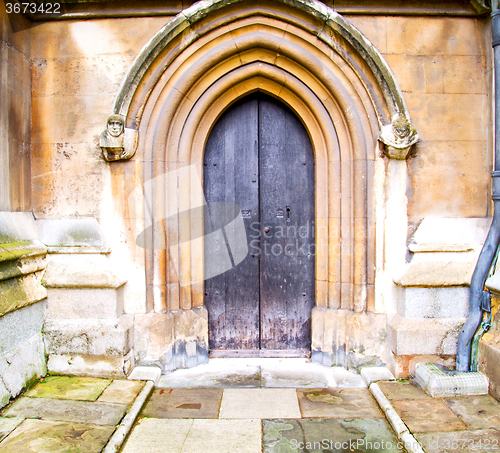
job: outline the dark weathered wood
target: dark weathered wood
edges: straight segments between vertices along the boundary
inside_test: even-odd
[[[241,350],[219,349],[210,351],[210,357],[225,358],[249,357],[262,358],[279,358],[283,357],[308,358],[311,356],[311,349],[280,349],[276,350],[266,349],[253,349]]]
[[[205,281],[205,301],[209,314],[209,346],[212,351],[221,350],[218,354],[242,351],[248,355],[275,356],[302,354],[310,348],[310,319],[314,301],[314,164],[312,147],[306,131],[296,116],[285,106],[271,97],[256,93],[235,104],[220,118],[211,133],[206,147],[204,163],[204,190],[211,212],[211,222],[205,224],[205,234],[219,228],[226,219],[218,213],[213,202],[236,203],[242,210],[247,234],[249,251],[245,260],[230,270]],[[215,246],[205,246],[205,271],[212,271],[227,250],[222,234]]]
[[[216,211],[222,205],[214,205],[214,202],[236,203],[242,211],[249,212],[250,218],[244,218],[248,238],[251,234],[250,225],[254,222],[258,222],[259,211],[258,202],[258,130],[257,126],[258,104],[257,99],[247,99],[230,108],[218,121],[211,133],[206,148],[204,162],[204,188],[207,201],[212,212],[212,223],[220,222],[220,212]],[[205,281],[205,303],[209,312],[209,348],[250,349],[259,347],[259,257],[249,253],[245,260],[229,271]],[[220,255],[205,246],[205,269],[207,270],[219,260]],[[222,242],[222,254],[230,249]]]
[[[314,164],[312,148],[307,132],[294,114],[287,108],[273,99],[261,98],[259,107],[260,187],[262,228],[271,228],[267,238],[263,237],[264,245],[261,260],[261,297],[260,304],[261,326],[261,349],[292,349],[309,348],[311,339],[310,324],[311,311],[314,305]]]

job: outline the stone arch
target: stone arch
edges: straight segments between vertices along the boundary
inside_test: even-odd
[[[316,171],[316,305],[318,309],[346,310],[362,313],[373,307],[375,272],[375,216],[369,188],[372,184],[379,132],[397,112],[409,117],[400,89],[383,58],[361,33],[346,20],[325,5],[315,0],[272,0],[260,3],[241,0],[200,1],[175,17],[153,37],[137,57],[123,81],[112,111],[125,116],[127,127],[140,131],[137,158],[143,166],[144,182],[189,165],[194,166],[202,177],[203,150],[210,131],[221,114],[234,102],[253,91],[260,90],[277,98],[290,107],[304,124],[313,145]],[[189,182],[173,195],[166,189],[168,183],[152,185],[145,194],[151,247],[146,249],[148,311],[161,312],[203,310],[203,242],[188,240],[180,228],[166,229],[162,221],[173,206],[200,204],[199,193],[183,199],[190,191]],[[166,244],[189,244],[173,250],[154,242],[166,234]],[[196,230],[195,219],[190,219],[191,231]],[[202,339],[206,332],[192,334]]]

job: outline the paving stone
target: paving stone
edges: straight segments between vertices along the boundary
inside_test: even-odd
[[[127,405],[118,404],[54,399],[46,398],[38,398],[22,397],[17,400],[8,408],[3,413],[4,417],[38,418],[46,420],[65,421],[77,423],[87,423],[101,425],[117,425],[125,413]]]
[[[56,398],[89,401],[95,401],[111,383],[111,380],[86,377],[50,376],[45,378],[42,382],[38,384],[32,389],[26,393],[26,396],[46,398]]]
[[[384,367],[365,367],[361,369],[361,375],[366,384],[369,385],[373,382],[386,381],[394,381],[395,379],[394,375],[390,372],[388,368]]]
[[[332,375],[336,382],[337,383],[336,388],[366,388],[367,386],[364,380],[360,374],[347,370],[342,367],[331,367]]]
[[[431,397],[424,391],[419,388],[415,385],[410,382],[401,382],[394,381],[390,382],[378,382],[377,384],[389,400],[422,399],[431,399]]]
[[[217,418],[219,413],[223,390],[219,389],[169,389],[156,389],[146,405],[141,415],[142,417],[159,418],[183,418],[194,419]]]
[[[285,360],[278,360],[267,362],[262,362],[261,368],[262,386],[268,388],[321,388],[336,387],[337,383],[333,375],[333,369],[316,363],[306,363],[304,359],[287,359]]]
[[[144,387],[145,383],[140,381],[114,380],[104,391],[98,399],[99,402],[130,404],[134,401],[140,391]]]
[[[204,364],[188,369],[179,369],[169,373],[162,375],[156,387],[165,389],[180,388],[222,388],[260,388],[261,382],[260,366],[244,359],[210,359],[209,364]]]
[[[441,433],[421,433],[415,434],[416,439],[422,446],[426,453],[460,453],[483,452],[492,452],[500,450],[500,431],[493,429],[483,429],[481,430]]]
[[[393,400],[392,405],[412,433],[423,432],[447,432],[467,429],[466,425],[453,412],[441,399],[433,399],[423,400]]]
[[[367,389],[318,389],[314,390],[297,390],[298,397],[302,416],[306,418],[316,417],[323,418],[327,417],[338,418],[347,418],[351,417],[362,418],[382,418],[383,414],[375,401]]]
[[[108,441],[114,430],[114,427],[67,423],[41,420],[25,420],[22,424],[13,431],[0,445],[0,450],[3,453],[66,453],[71,452],[100,453]]]
[[[297,397],[296,390],[292,389],[225,389],[223,394],[219,416],[220,419],[245,419],[301,418]]]
[[[261,424],[260,420],[251,420],[194,420],[193,424],[183,447],[181,453],[201,452],[206,453],[261,453],[262,449],[261,430]]]
[[[133,380],[139,380],[146,381],[150,380],[157,384],[161,376],[161,368],[154,366],[138,366],[133,369],[128,379]]]
[[[212,453],[261,453],[261,425],[260,420],[212,420],[164,419],[144,418],[135,426],[121,453],[191,453],[195,452]]]
[[[24,419],[22,418],[1,418],[0,416],[0,441],[2,440],[20,424],[21,424]]]
[[[492,428],[496,428],[500,427],[500,403],[489,395],[482,395],[480,396],[470,396],[447,398],[444,400],[456,415],[457,415],[471,428],[481,429]],[[500,445],[498,449],[500,450]]]
[[[320,453],[327,452],[331,453],[360,452],[372,453],[379,452],[402,452],[397,446],[398,443],[386,421],[382,419],[363,418],[347,419],[305,419],[299,420],[263,420],[263,453],[307,452],[311,453],[316,452]]]

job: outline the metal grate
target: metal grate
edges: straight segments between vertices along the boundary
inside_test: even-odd
[[[432,363],[421,363],[416,366],[414,374],[414,378],[418,386],[424,390],[432,397],[446,397],[470,395],[480,395],[487,394],[489,381],[486,375],[479,372],[461,372],[444,370],[437,365]]]

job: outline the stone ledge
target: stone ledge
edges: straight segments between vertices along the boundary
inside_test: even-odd
[[[106,257],[102,255],[52,255],[46,269],[42,283],[48,288],[119,288],[125,284],[128,280],[119,277],[114,274]]]
[[[19,345],[13,350],[5,354],[0,357],[0,404],[5,405],[10,398],[14,398],[19,395],[22,390],[30,385],[33,381],[45,375],[46,371],[45,355],[43,341],[41,334],[38,334],[27,341]]]
[[[43,270],[46,268],[46,250],[39,249],[41,253],[35,253],[10,260],[2,261],[0,258],[0,281],[18,277]]]
[[[52,354],[48,356],[47,369],[52,373],[66,375],[85,376],[114,379],[117,378],[125,379],[129,371],[133,366],[133,354],[131,353],[125,356],[114,356],[102,355],[102,356],[78,354]]]
[[[395,314],[388,322],[388,346],[395,356],[422,355],[456,355],[458,336],[460,331],[467,318],[414,319],[407,319]]]
[[[48,246],[48,254],[64,254],[68,255],[75,254],[104,254],[106,255],[111,253],[111,248],[106,246],[64,246],[56,247]]]
[[[47,297],[47,290],[40,284],[41,276],[41,272],[37,273],[33,273],[16,278],[0,281],[0,316],[2,316],[18,309],[40,301]]]
[[[76,354],[94,356],[126,356],[132,348],[133,340],[133,320],[128,315],[124,315],[119,318],[114,319],[50,319],[46,320],[43,331],[46,349],[48,354],[60,355],[65,354]]]
[[[44,219],[35,221],[38,232],[39,239],[46,245],[50,247],[54,247],[95,246],[99,247],[104,246],[104,240],[98,224],[97,220],[93,218],[84,218],[80,219]]]

